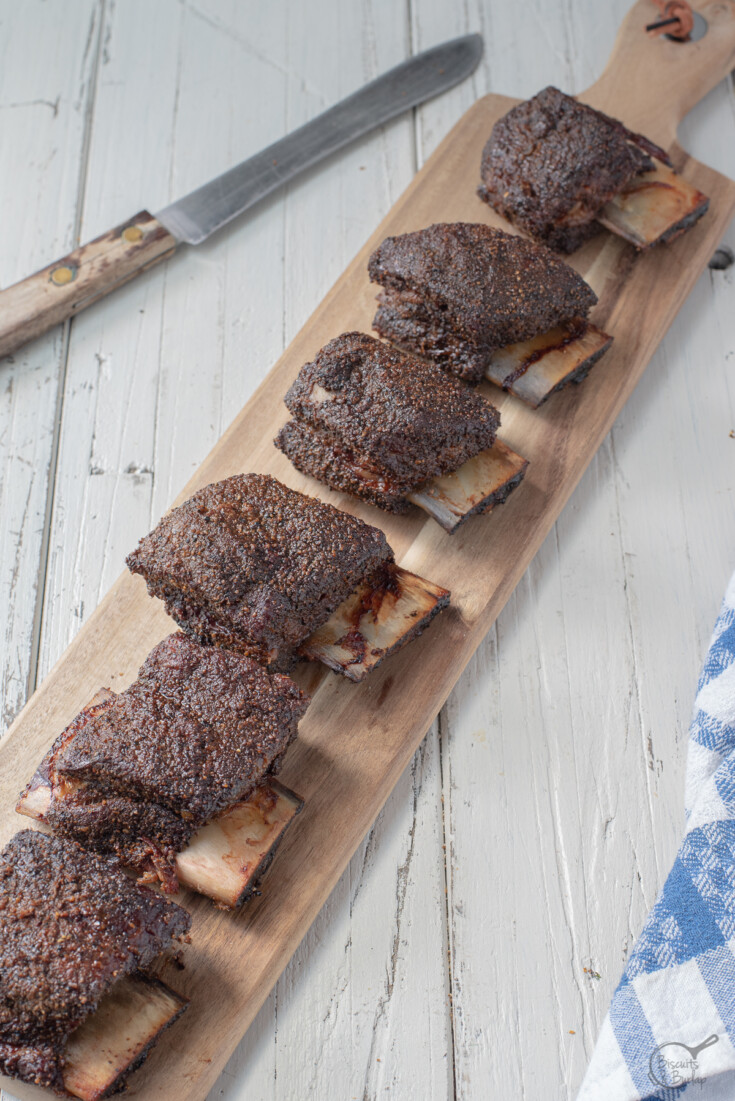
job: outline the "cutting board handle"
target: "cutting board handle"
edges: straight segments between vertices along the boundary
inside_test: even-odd
[[[707,21],[707,32],[699,41],[682,43],[672,41],[663,36],[652,37],[645,33],[644,27],[661,14],[650,0],[637,0],[622,23],[606,68],[596,83],[579,97],[582,101],[616,115],[632,129],[639,130],[667,149],[675,142],[677,127],[684,115],[735,67],[735,0],[694,0],[693,7]]]

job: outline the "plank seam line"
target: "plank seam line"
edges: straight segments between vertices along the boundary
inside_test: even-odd
[[[444,922],[446,942],[446,950],[444,962],[448,1000],[449,1040],[448,1096],[446,1101],[457,1101],[456,1035],[455,1030],[452,970],[453,959],[450,914],[448,855],[449,842],[446,817],[446,807],[443,795],[444,789],[444,765],[443,758],[445,705],[436,717],[439,765],[440,809],[442,836],[442,846],[440,854],[444,884]],[[412,166],[414,175],[418,172],[423,160],[421,153],[421,133],[420,120],[421,104],[411,109],[412,151]],[[409,57],[415,56],[419,47],[418,36],[415,32],[415,19],[414,0],[406,0],[408,51]]]
[[[153,433],[151,449],[152,461],[152,471],[149,495],[149,522],[151,529],[160,517],[161,513],[154,509],[158,494],[159,442],[160,412],[162,396],[162,390],[165,386],[164,372],[162,371],[163,351],[165,339],[165,314],[167,299],[169,262],[162,265],[162,282],[160,316],[161,320],[158,341],[158,358],[153,419]],[[183,60],[183,47],[184,25],[187,8],[182,2],[179,20],[176,68],[176,86],[172,110],[171,125],[172,142],[171,146],[167,193],[168,202],[173,202],[174,180],[174,171],[176,160],[176,140],[181,88],[181,79]],[[171,494],[168,498],[169,502],[175,494]],[[174,445],[172,440],[169,446]]]
[[[420,105],[416,105],[411,110],[411,121],[412,139],[411,143],[412,155],[412,166],[414,177],[419,170],[419,133],[418,116]],[[414,34],[414,17],[413,0],[406,0],[408,58],[415,56],[417,43]]]
[[[457,1101],[457,1071],[455,1053],[456,1048],[452,972],[452,944],[450,915],[448,857],[448,839],[445,802],[443,797],[444,787],[443,749],[444,739],[444,722],[445,708],[442,708],[437,716],[437,722],[442,840],[441,856],[444,885],[444,916],[446,943],[445,965],[446,985],[448,997],[448,1014],[450,1034],[449,1055],[450,1065],[448,1087],[451,1082],[451,1093],[448,1093],[448,1101]],[[422,161],[420,146],[421,136],[419,121],[421,108],[419,104],[411,110],[412,150],[412,166],[414,175],[418,172]],[[414,0],[406,0],[406,11],[408,27],[408,46],[409,58],[415,55],[419,44],[414,33],[415,21]]]
[[[56,491],[62,419],[63,417],[73,318],[64,324],[54,425],[49,466],[47,494],[37,580],[36,598],[34,610],[28,678],[28,697],[34,692],[37,686],[42,632],[46,600],[51,532]],[[94,111],[97,93],[106,11],[106,0],[100,0],[95,10],[99,21],[94,60],[90,76],[80,160],[76,206],[74,220],[72,248],[79,244],[85,200]]]
[[[575,919],[573,890],[569,882],[569,863],[565,844],[562,839],[563,825],[557,804],[554,805],[553,818],[559,841],[553,846],[561,889],[560,896],[564,921],[570,942],[569,966],[572,977],[572,986],[580,1007],[580,1016],[585,1025],[591,1014],[595,1020],[595,1000],[591,997],[589,984],[585,987],[578,977],[578,967],[582,965],[579,951],[580,937]],[[569,724],[571,732],[571,753],[578,821],[582,822],[579,793],[580,787],[576,748],[577,732],[573,710],[574,693],[571,674],[573,661],[569,646],[563,576],[560,568],[561,627],[564,643],[564,661],[566,672],[566,688],[569,710]],[[587,877],[583,874],[581,886],[585,941],[588,948],[592,945],[593,937],[589,919],[590,909],[587,886]],[[559,1042],[560,1075],[563,1080],[569,1081],[569,1061],[571,1052],[563,1050],[563,1029]],[[562,556],[561,541],[559,535],[559,516],[553,526],[556,560],[560,565]],[[585,1027],[582,1032],[582,1045],[585,1064],[589,1059],[587,1032]],[[600,454],[604,446],[604,441],[587,469],[598,466]],[[592,1043],[597,1036],[600,1022],[596,1022],[596,1027]],[[556,1026],[562,1030],[561,1016]]]
[[[446,966],[449,1018],[450,1033],[451,1093],[450,1101],[457,1101],[458,1095],[457,1083],[456,1048],[456,1038],[454,1008],[453,964],[454,959],[450,904],[451,877],[449,873],[449,855],[451,840],[447,828],[447,804],[444,796],[445,786],[444,751],[445,745],[445,706],[438,714],[437,721],[441,819],[442,825],[442,858],[444,881],[444,912],[446,936]]]
[[[617,456],[615,437],[615,424],[609,432],[610,446],[613,463],[613,475],[615,510],[619,534],[618,539],[624,583],[624,592],[629,642],[633,666],[632,699],[635,707],[642,758],[646,760],[645,742],[647,725],[642,701],[641,688],[643,679],[640,669],[640,661],[630,593],[630,577],[624,542],[624,533],[620,500],[620,467]],[[650,770],[645,768],[648,820],[648,830],[652,839],[656,836],[655,822],[656,818],[651,785]],[[662,874],[657,847],[653,842],[652,849],[656,873],[656,892],[662,881]],[[653,905],[653,898],[646,900],[642,881],[641,892],[643,894],[646,911]]]

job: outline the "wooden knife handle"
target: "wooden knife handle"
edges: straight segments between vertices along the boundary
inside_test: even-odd
[[[171,255],[178,242],[150,213],[143,211],[130,220],[70,253],[65,257],[24,280],[0,292],[0,356],[7,355],[54,326],[72,316],[148,268]]]

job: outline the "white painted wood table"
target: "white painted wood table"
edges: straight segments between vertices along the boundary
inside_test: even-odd
[[[735,318],[732,268],[703,276],[554,529],[212,1093],[229,1101],[347,1101],[573,1097],[624,961],[669,867],[681,833],[686,736],[698,668],[735,554]],[[158,518],[427,155],[476,97],[490,90],[527,97],[549,82],[574,92],[590,84],[603,66],[628,0],[515,0],[337,0],[260,2],[253,0],[0,0],[0,286],[8,285],[141,208],[156,209],[301,123],[411,53],[472,29],[485,34],[486,58],[473,80],[368,138],[297,182],[209,244],[182,254],[0,365],[0,608],[3,723],[8,724],[121,570],[124,555]],[[700,159],[735,177],[735,99],[731,82],[716,89],[684,123],[682,143]]]

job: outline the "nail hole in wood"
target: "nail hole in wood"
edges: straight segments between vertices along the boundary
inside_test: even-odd
[[[711,270],[727,270],[735,261],[735,255],[729,246],[723,245],[718,248],[713,255],[708,265]]]

